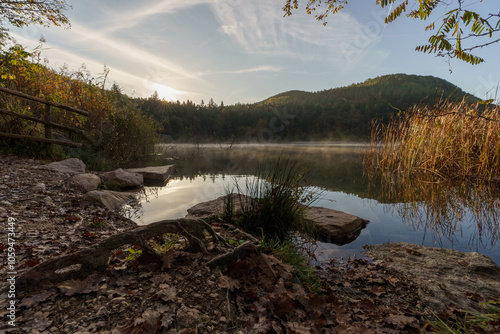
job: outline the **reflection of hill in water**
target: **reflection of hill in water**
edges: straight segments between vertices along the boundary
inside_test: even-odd
[[[230,147],[222,147],[218,145],[206,145],[198,147],[191,145],[164,146],[165,157],[172,158],[177,167],[176,177],[182,178],[193,178],[204,175],[252,175],[258,168],[270,163],[280,155],[297,159],[299,166],[308,169],[308,182],[313,186],[333,191],[339,191],[349,194],[354,194],[362,198],[369,198],[367,183],[363,178],[363,172],[362,161],[365,148],[363,144],[297,144],[293,145],[234,145]],[[166,163],[172,163],[171,159]]]

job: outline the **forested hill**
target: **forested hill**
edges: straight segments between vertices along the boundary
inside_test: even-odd
[[[238,104],[229,106],[219,105],[212,100],[207,104],[195,104],[191,101],[174,103],[159,100],[154,96],[148,99],[139,99],[138,103],[143,111],[151,115],[162,124],[164,134],[178,141],[226,141],[231,140],[248,141],[258,141],[281,140],[285,141],[304,140],[361,140],[369,138],[371,121],[375,118],[385,121],[398,110],[405,110],[417,103],[434,103],[435,99],[444,98],[461,99],[465,97],[476,100],[454,85],[444,80],[431,76],[396,74],[374,78],[358,84],[311,93],[302,91],[291,91],[279,94],[254,104]]]
[[[260,103],[278,104],[301,103],[312,104],[326,104],[335,103],[336,100],[343,100],[374,103],[390,104],[404,109],[417,102],[432,103],[437,98],[443,97],[446,98],[450,96],[455,99],[460,99],[468,95],[458,87],[447,81],[433,76],[424,76],[401,74],[396,74],[392,75],[387,75],[367,80],[363,83],[353,84],[349,86],[325,90],[313,93],[296,90],[282,93],[264,100]]]

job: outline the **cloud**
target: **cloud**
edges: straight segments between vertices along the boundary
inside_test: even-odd
[[[337,64],[348,59],[347,51],[352,43],[356,49],[362,49],[363,54],[380,42],[380,36],[373,35],[373,22],[360,22],[347,12],[340,12],[330,19],[326,27],[315,20],[313,16],[307,14],[303,11],[298,11],[290,17],[283,18],[282,4],[276,1],[258,0],[249,1],[239,0],[218,0],[210,6],[220,26],[218,30],[221,34],[231,37],[247,54],[259,54],[267,56],[287,57],[304,61],[320,60],[326,63]],[[370,39],[370,43],[366,43],[366,38]]]
[[[211,0],[180,0],[146,1],[135,1],[130,8],[125,7],[123,0],[118,0],[106,2],[103,3],[102,0],[94,0],[100,3],[95,5],[101,7],[101,12],[106,13],[103,23],[105,24],[105,28],[100,30],[103,33],[112,33],[127,28],[131,28],[142,22],[146,21],[151,17],[163,14],[174,13],[177,11],[203,4],[211,3]],[[87,1],[86,6],[93,6]],[[102,6],[109,6],[106,8]]]
[[[281,68],[273,66],[263,65],[264,66],[259,66],[251,68],[239,70],[231,71],[230,71],[226,73],[237,74],[249,73],[258,72],[277,72],[281,71]]]

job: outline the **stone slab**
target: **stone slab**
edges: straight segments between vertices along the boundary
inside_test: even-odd
[[[144,182],[144,178],[142,174],[127,171],[120,168],[103,174],[102,173],[102,178],[105,184],[110,188],[107,189],[119,189],[138,188],[142,187]]]
[[[188,209],[187,212],[186,218],[206,218],[221,215],[224,211],[225,200],[228,195],[224,195],[210,201],[200,203]],[[231,194],[233,202],[233,212],[238,213],[241,209],[241,201],[251,200],[248,196],[244,195],[236,194]]]
[[[309,207],[305,214],[305,218],[314,224],[319,234],[319,240],[325,242],[334,243],[340,245],[348,244],[356,239],[359,235],[362,229],[368,224],[368,220],[340,211],[321,207]]]
[[[141,168],[137,168],[125,169],[125,171],[142,174],[145,183],[148,182],[164,182],[168,180],[170,176],[174,173],[175,169],[175,165],[165,165],[163,166],[154,166]]]

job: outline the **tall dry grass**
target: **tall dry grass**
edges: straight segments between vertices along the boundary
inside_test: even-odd
[[[365,165],[369,171],[375,171],[403,176],[411,176],[419,174],[425,174],[447,179],[478,179],[500,181],[500,106],[496,105],[483,106],[479,104],[472,104],[466,101],[456,102],[446,100],[439,102],[433,106],[415,106],[405,113],[394,118],[387,126],[379,125],[374,128],[372,135],[372,143],[369,153],[365,158]]]

